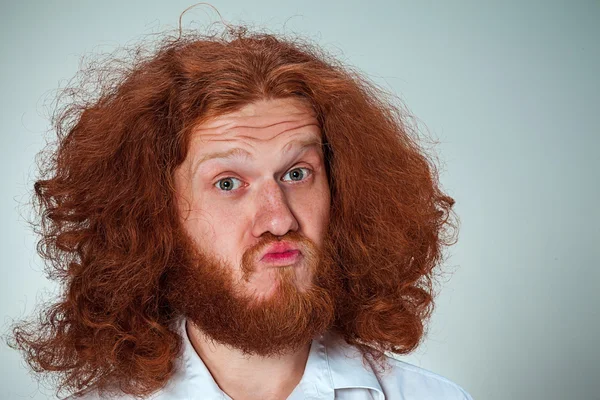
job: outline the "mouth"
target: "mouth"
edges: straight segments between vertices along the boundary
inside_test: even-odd
[[[288,266],[295,263],[299,261],[302,256],[301,252],[298,250],[289,250],[281,252],[273,252],[265,254],[261,260],[263,262],[269,265],[274,267],[283,266]]]

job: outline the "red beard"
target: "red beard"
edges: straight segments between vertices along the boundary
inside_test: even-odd
[[[310,240],[295,232],[280,238],[298,246],[303,256],[297,266],[275,268],[272,294],[265,298],[244,290],[243,283],[251,279],[256,267],[252,261],[278,238],[267,232],[258,244],[244,252],[241,269],[244,281],[236,283],[232,274],[233,266],[210,255],[201,253],[189,240],[185,247],[184,262],[167,277],[168,299],[173,308],[198,327],[208,338],[240,350],[246,354],[268,357],[296,350],[310,342],[315,335],[323,333],[332,326],[336,312],[335,303],[341,286],[339,273],[335,263],[329,234],[325,239],[321,250]],[[308,268],[312,276],[310,286],[300,289],[296,276],[297,268]]]

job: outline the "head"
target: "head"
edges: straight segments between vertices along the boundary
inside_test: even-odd
[[[418,346],[433,305],[433,278],[445,240],[453,200],[439,190],[435,168],[407,126],[401,109],[374,85],[312,45],[268,34],[250,33],[242,29],[217,37],[190,36],[164,41],[159,49],[133,65],[100,92],[95,101],[67,106],[56,121],[58,144],[46,160],[34,189],[39,211],[40,254],[47,259],[51,276],[59,279],[65,292],[51,307],[43,311],[41,323],[15,327],[13,346],[24,350],[33,369],[62,374],[61,388],[71,392],[91,387],[142,395],[161,388],[172,374],[182,341],[175,324],[184,316],[212,338],[251,353],[269,355],[305,344],[315,334],[331,329],[374,361],[384,360],[384,351],[406,354]]]
[[[174,306],[210,338],[250,353],[266,356],[289,350],[309,342],[313,336],[329,328],[334,316],[334,301],[339,275],[330,256],[323,254],[330,209],[330,194],[323,147],[323,136],[316,116],[310,105],[298,98],[289,97],[252,102],[237,111],[215,117],[200,124],[191,131],[186,159],[176,168],[174,175],[176,202],[182,225],[190,240],[188,253],[192,262],[183,263],[172,273],[168,290],[170,303]],[[220,306],[212,308],[204,305],[213,303]]]

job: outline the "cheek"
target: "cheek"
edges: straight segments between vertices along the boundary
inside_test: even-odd
[[[193,232],[193,236],[201,249],[230,260],[235,257],[237,246],[241,241],[241,233],[243,230],[243,215],[230,207],[225,207],[221,204],[208,204],[204,203],[202,209],[197,205],[190,214],[190,218],[188,222],[188,230]]]
[[[177,203],[183,228],[201,251],[222,257],[229,260],[235,258],[236,244],[241,242],[239,235],[242,227],[243,216],[236,212],[227,202],[217,201],[203,192],[203,188],[197,186],[181,174],[184,172],[180,172],[176,175]]]
[[[327,184],[314,191],[310,195],[301,202],[302,211],[301,211],[300,215],[304,216],[305,224],[304,224],[306,233],[310,238],[320,243],[328,226],[330,215],[330,196]]]
[[[216,233],[212,227],[206,223],[204,218],[198,218],[195,212],[191,212],[188,217],[183,223],[185,229],[187,233],[193,240],[200,250],[205,251],[212,250],[206,245],[209,243],[213,243],[216,236]]]
[[[321,181],[323,183],[321,184],[317,201],[318,201],[320,212],[323,219],[327,222],[329,221],[331,201],[331,197],[330,190],[327,179],[324,175]]]

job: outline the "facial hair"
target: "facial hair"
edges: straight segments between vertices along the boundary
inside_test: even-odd
[[[257,244],[244,252],[241,265],[242,281],[236,281],[233,277],[234,266],[209,254],[199,251],[188,237],[183,249],[182,263],[167,276],[167,297],[172,307],[200,329],[207,338],[242,351],[244,354],[271,357],[293,351],[309,343],[313,337],[328,330],[335,320],[335,300],[339,294],[341,286],[330,238],[327,234],[320,249],[310,240],[296,231],[279,238],[267,232]],[[244,283],[249,281],[258,267],[254,262],[270,244],[279,240],[288,241],[300,249],[302,257],[296,266],[277,267],[274,272],[272,293],[265,298],[244,290]],[[300,288],[296,279],[296,268],[308,268],[311,273],[311,284],[304,288]]]

